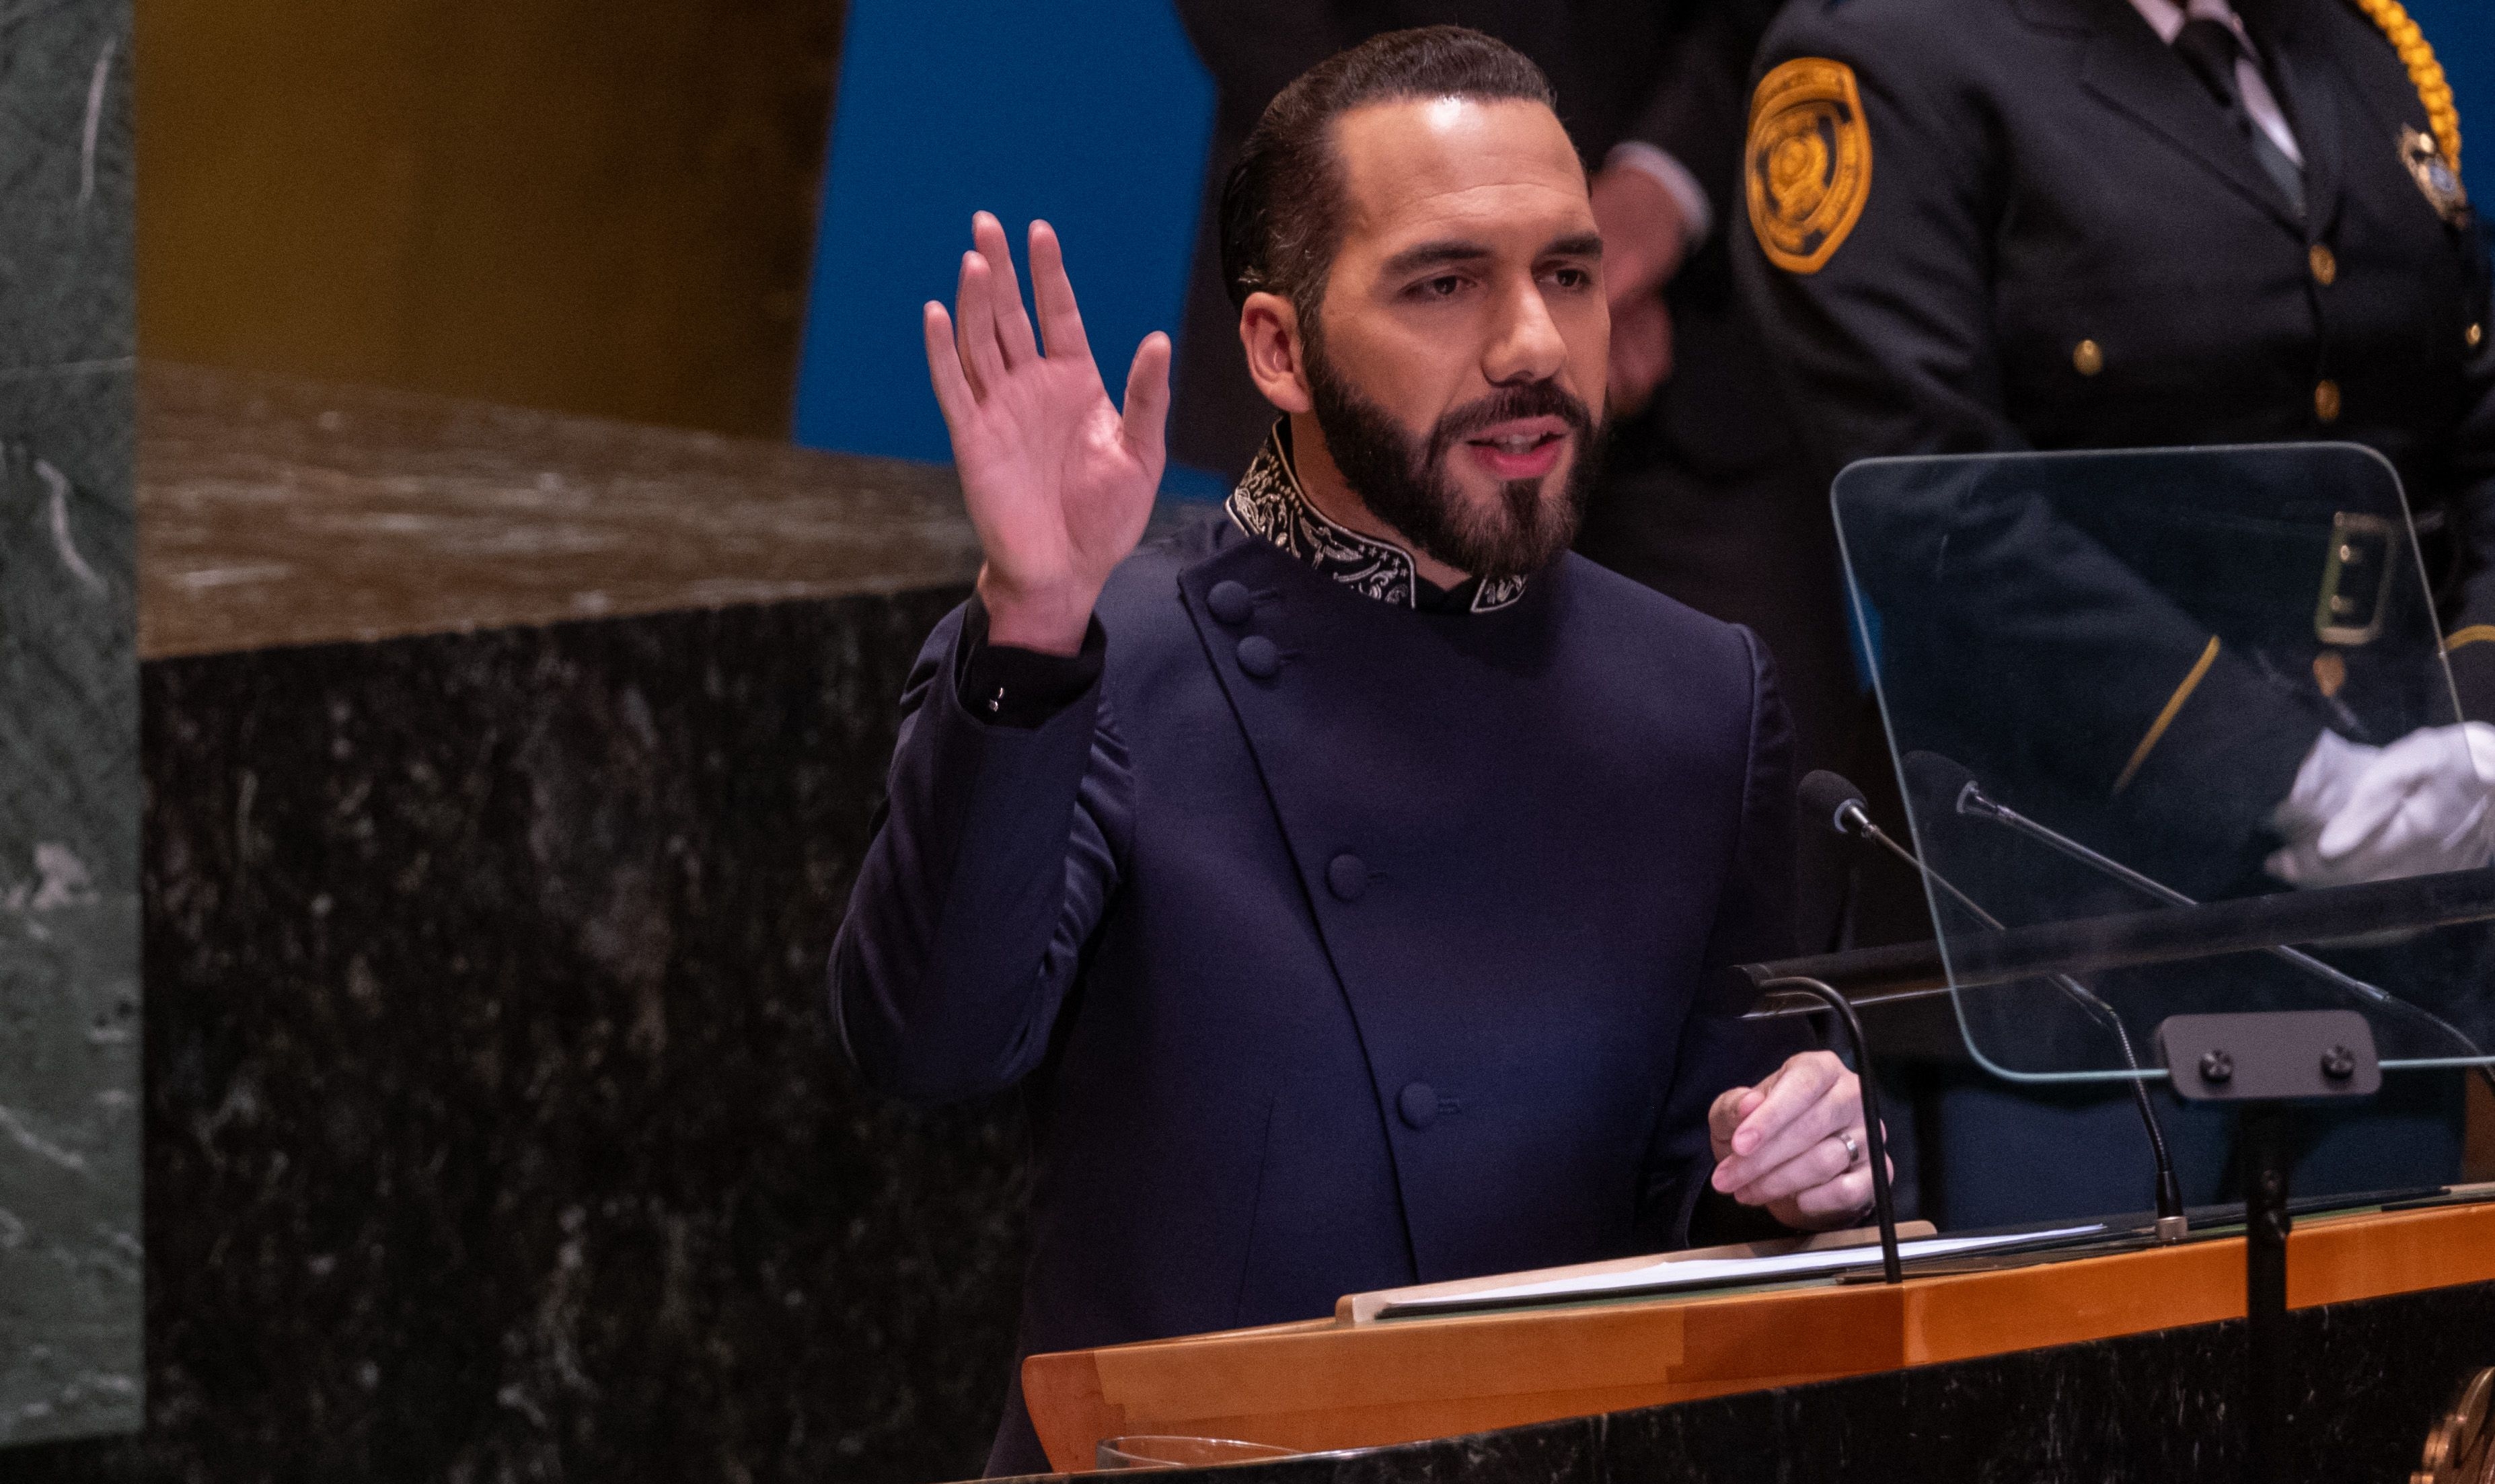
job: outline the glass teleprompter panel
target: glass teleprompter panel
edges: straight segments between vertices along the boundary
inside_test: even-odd
[[[1841,540],[1962,1034],[1975,1061],[2001,1077],[2040,1083],[2159,1076],[2154,1032],[2168,1015],[2346,1007],[2366,1015],[2387,1069],[2477,1060],[2495,1039],[2489,929],[2482,923],[2384,932],[2404,908],[2334,925],[2329,940],[2142,963],[2155,953],[2114,951],[2173,927],[2142,919],[2202,904],[2247,904],[2246,913],[2297,905],[2263,900],[2352,884],[2422,878],[2448,869],[2473,831],[2495,830],[2463,788],[2417,806],[2441,810],[2431,832],[2461,845],[2329,858],[2316,821],[2340,817],[2355,780],[2394,746],[2425,775],[2471,768],[2421,553],[2393,470],[2370,450],[2340,444],[1870,461],[1847,469],[1833,495]],[[2018,976],[2021,949],[2041,942],[2106,948],[2086,972]]]

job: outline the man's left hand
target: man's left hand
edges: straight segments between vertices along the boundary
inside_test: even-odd
[[[1765,1207],[1777,1221],[1798,1230],[1840,1226],[1857,1221],[1872,1201],[1872,1186],[1859,1078],[1831,1051],[1797,1054],[1754,1087],[1731,1089],[1714,1099],[1709,1115],[1710,1140],[1716,1163],[1711,1185],[1746,1205]]]

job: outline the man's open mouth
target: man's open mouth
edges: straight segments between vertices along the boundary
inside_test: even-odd
[[[1500,480],[1535,479],[1552,472],[1571,432],[1563,419],[1539,417],[1501,424],[1464,442],[1477,463]]]

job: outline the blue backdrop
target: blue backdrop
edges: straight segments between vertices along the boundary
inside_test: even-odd
[[[2466,188],[2482,220],[2495,220],[2495,0],[2406,0],[2406,7],[2434,48],[2454,89],[2464,141],[2463,166]]]
[[[946,436],[926,377],[919,306],[930,297],[949,303],[974,208],[997,212],[1022,259],[1027,222],[1043,216],[1059,230],[1093,348],[1114,395],[1122,395],[1127,361],[1145,333],[1178,328],[1213,112],[1213,89],[1167,0],[851,0],[797,390],[795,441],[809,446],[934,461],[949,459]]]
[[[1021,251],[1023,226],[1036,214],[1059,226],[1093,348],[1113,391],[1122,391],[1126,359],[1146,332],[1178,327],[1212,115],[1213,88],[1166,0],[851,0],[796,399],[795,441],[808,446],[935,461],[948,459],[947,441],[925,376],[917,307],[930,296],[949,301],[972,209],[995,210]],[[2466,185],[2481,212],[2495,218],[2495,0],[2407,0],[2452,79],[2463,126]],[[1173,471],[1171,493],[1217,493],[1211,477]]]

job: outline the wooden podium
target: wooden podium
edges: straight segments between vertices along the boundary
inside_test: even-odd
[[[1314,1451],[1410,1441],[2220,1321],[2244,1314],[2244,1242],[2231,1235],[2107,1255],[2023,1258],[2018,1265],[1908,1279],[1902,1285],[1826,1282],[1764,1291],[1658,1298],[1469,1315],[1357,1322],[1348,1297],[1332,1319],[1028,1358],[1023,1373],[1026,1402],[1054,1468],[1090,1469],[1099,1438],[1139,1433],[1235,1438]],[[2290,1237],[2289,1302],[2295,1310],[2495,1280],[2495,1203],[2304,1218]]]

